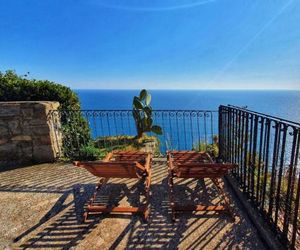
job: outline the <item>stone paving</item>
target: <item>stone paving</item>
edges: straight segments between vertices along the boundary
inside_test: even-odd
[[[44,164],[3,171],[0,174],[0,249],[264,249],[256,231],[243,212],[229,190],[230,196],[233,201],[233,208],[236,220],[232,224],[226,215],[212,213],[180,214],[174,224],[170,219],[170,210],[168,206],[167,175],[166,163],[158,161],[153,163],[153,178],[151,190],[151,210],[149,223],[143,223],[139,215],[99,215],[91,216],[87,222],[82,223],[82,216],[86,202],[93,192],[97,179],[84,169],[76,168],[69,164]],[[214,204],[219,202],[216,190],[212,186],[209,180],[203,182],[192,180],[178,181],[176,191],[179,200],[184,203],[189,201],[188,197],[199,203]],[[134,180],[114,179],[108,183],[107,187],[103,191],[102,197],[115,203],[132,203],[139,188]]]

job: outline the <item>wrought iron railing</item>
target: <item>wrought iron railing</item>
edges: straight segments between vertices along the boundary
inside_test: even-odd
[[[300,131],[300,124],[240,108],[232,106],[220,106],[219,111],[219,138],[220,156],[223,160],[239,164],[239,168],[233,171],[232,175],[238,182],[242,191],[246,194],[254,206],[258,209],[278,235],[283,242],[292,248],[299,247],[299,230],[300,226],[299,219],[300,174],[299,157]]]
[[[156,136],[159,140],[160,144],[159,148],[161,154],[165,154],[166,150],[170,149],[185,150],[190,150],[194,148],[205,147],[210,144],[214,143],[214,136],[217,136],[218,130],[218,112],[209,110],[156,110],[152,112],[153,118],[153,124],[161,126],[164,134],[158,136],[153,133],[148,133],[149,136]],[[62,124],[67,124],[79,119],[73,117],[83,117],[86,121],[90,129],[92,139],[97,140],[105,147],[113,147],[124,144],[128,140],[128,136],[135,137],[137,133],[133,116],[132,110],[62,110],[58,111],[51,111],[49,115],[50,119],[53,117],[61,117]],[[68,148],[78,150],[80,143],[72,139],[73,143],[69,143]],[[81,133],[74,132],[71,138],[78,137],[78,141],[83,141]],[[61,127],[56,127],[57,132],[63,135]],[[72,125],[70,131],[77,131]]]
[[[238,182],[241,189],[280,237],[282,241],[292,248],[299,245],[299,227],[300,174],[299,158],[300,136],[300,124],[233,106],[220,106],[219,111],[199,110],[159,110],[153,111],[153,123],[162,127],[163,134],[157,137],[160,142],[160,154],[165,154],[167,149],[186,150],[196,149],[204,150],[215,143],[219,148],[219,158],[229,162],[237,163],[240,167],[232,171],[232,175]],[[128,143],[128,137],[132,138],[137,135],[135,124],[131,110],[66,110],[62,111],[51,111],[49,115],[57,135],[64,138],[62,147],[71,152],[77,152],[86,140],[97,141],[99,146],[111,149]],[[85,127],[89,128],[90,138],[83,136],[87,131]],[[219,142],[213,138],[219,136]],[[150,132],[149,135],[157,136]],[[61,125],[57,122],[52,120],[60,121]]]

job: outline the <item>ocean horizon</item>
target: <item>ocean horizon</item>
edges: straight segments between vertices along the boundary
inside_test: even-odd
[[[296,122],[300,122],[300,90],[217,90],[208,90],[174,89],[170,90],[154,89],[148,91],[152,96],[152,100],[151,105],[154,110],[218,110],[219,105],[232,105],[242,107],[246,107],[250,110],[263,113]],[[81,108],[85,110],[128,110],[132,109],[132,100],[134,96],[139,94],[140,89],[73,89],[78,94],[81,104]]]

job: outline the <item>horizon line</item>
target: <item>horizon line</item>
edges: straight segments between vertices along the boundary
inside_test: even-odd
[[[219,89],[215,88],[217,89],[211,88],[213,89],[207,88],[170,88],[172,89],[164,88],[71,88],[70,86],[71,89],[76,90],[139,90],[143,89],[152,90],[161,90],[176,91],[180,90],[181,91],[195,90],[204,91],[300,91],[300,87],[299,89],[288,89],[280,88],[274,89],[268,88],[264,89],[246,88],[234,88],[230,89],[226,88],[222,89],[222,88]]]

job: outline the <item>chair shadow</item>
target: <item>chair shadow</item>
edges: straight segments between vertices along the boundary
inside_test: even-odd
[[[14,242],[20,247],[24,249],[31,248],[57,248],[68,249],[73,246],[77,245],[79,241],[83,239],[99,222],[101,218],[96,218],[88,223],[82,223],[84,206],[87,201],[89,196],[93,193],[94,185],[74,185],[73,189],[65,192],[57,201],[54,205],[38,223],[15,238]],[[66,203],[67,197],[73,193],[74,199],[71,201]],[[22,243],[17,243],[30,234],[34,234]]]
[[[83,222],[83,214],[88,201],[93,194],[96,186],[92,184],[86,185],[87,184],[81,185],[78,184],[73,186],[72,190],[66,191],[57,201],[53,206],[38,223],[15,238],[14,244],[24,249],[29,248],[55,248],[68,249],[75,246],[91,232],[101,221],[104,217],[131,218],[131,215],[119,215],[105,214],[90,216],[86,222]],[[143,194],[141,182],[137,182],[129,188],[124,184],[109,183],[97,194],[96,202],[110,206],[117,206],[122,199],[127,198],[127,202],[132,206],[137,206],[141,203],[140,199],[134,198],[139,196],[136,194]],[[73,193],[74,199],[70,202],[66,202],[67,197]],[[30,234],[34,235],[26,239],[24,243],[19,244],[17,243],[23,239]],[[138,219],[138,217],[134,215],[133,219]],[[48,226],[47,224],[51,219],[51,222]],[[42,228],[45,223],[46,227]]]
[[[71,206],[71,203],[65,204],[65,201],[70,194],[69,190],[62,195],[48,212],[43,216],[39,222],[21,234],[14,239],[13,242],[16,242],[20,240],[25,236],[29,234],[41,226],[59,213],[67,208]]]
[[[151,210],[149,218],[149,223],[139,223],[136,218],[132,220],[120,234],[112,244],[109,249],[116,249],[126,237],[127,240],[126,245],[126,249],[176,249],[181,242],[186,239],[185,233],[189,230],[191,230],[190,234],[193,233],[198,232],[202,223],[206,223],[210,218],[219,218],[221,214],[215,213],[202,213],[201,215],[192,213],[179,214],[176,222],[171,222],[171,211],[169,205],[168,193],[167,178],[163,178],[161,183],[155,184],[151,186]],[[177,188],[177,193],[180,198],[187,197],[186,193],[192,193],[192,196],[196,196],[195,193],[198,193],[200,189],[203,189],[204,184],[201,180],[196,183],[196,188],[192,189],[185,185],[179,185],[182,187]],[[226,225],[226,217],[223,216],[221,220],[217,220],[215,227],[218,227],[221,231]],[[203,197],[207,191],[205,187],[203,191]],[[180,199],[184,202],[190,200]],[[201,219],[204,222],[200,222]],[[211,229],[214,230],[213,226]]]

